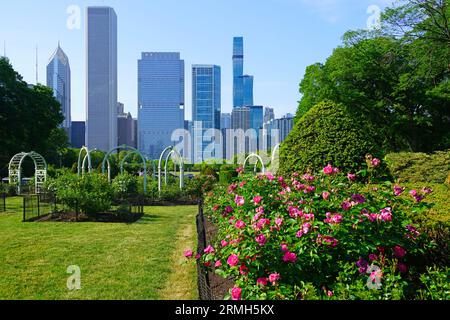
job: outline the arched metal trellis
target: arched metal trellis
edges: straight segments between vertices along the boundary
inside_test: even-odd
[[[279,168],[279,154],[280,144],[277,144],[272,151],[270,167],[270,171],[272,174],[276,174]]]
[[[120,171],[123,175],[124,170],[124,166],[127,160],[133,155],[138,154],[138,153],[134,151],[129,153],[122,159],[120,166]],[[146,157],[145,156],[145,160],[150,162],[152,165],[152,178],[155,179],[156,177],[156,167],[155,162],[154,160],[150,160]]]
[[[176,154],[178,159],[179,159],[180,173],[180,189],[184,189],[184,163],[182,158],[180,154],[173,146],[169,146],[163,150],[160,156],[158,164],[158,189],[160,193],[162,189],[161,176],[161,166],[162,160],[164,156],[168,151],[170,153],[169,154],[166,159],[165,174],[166,180],[165,178],[166,185],[167,183],[167,164],[169,156],[173,153]]]
[[[118,146],[110,150],[105,156],[102,163],[102,172],[105,173],[106,171],[106,165],[108,162],[108,178],[110,181],[110,174],[111,168],[109,164],[109,156],[114,152],[120,150],[126,150],[131,151],[134,153],[139,154],[143,163],[144,175],[144,194],[148,193],[147,192],[147,173],[146,160],[145,158],[140,151],[133,147],[125,145],[121,145],[123,146]]]
[[[265,168],[264,163],[261,157],[258,155],[254,153],[251,153],[245,160],[243,166],[244,172],[247,163],[249,159],[253,158],[257,158],[260,162],[262,166],[262,173],[265,173]],[[258,160],[255,164],[254,169],[255,175],[257,171],[257,168]]]
[[[83,160],[82,165],[82,174],[83,176],[85,172],[86,162],[87,161],[89,161],[90,155],[91,154],[95,152],[102,152],[96,148],[94,149],[89,151],[89,154],[86,154]],[[109,182],[111,180],[110,176],[110,172],[111,168],[109,159],[107,159],[108,171],[108,178]],[[92,168],[90,168],[88,172],[90,173],[92,172]]]
[[[90,155],[90,152],[88,148],[89,147],[83,146],[80,150],[78,158],[78,162],[77,166],[78,168],[78,176],[81,176],[85,171],[85,163],[87,157],[88,163],[88,172],[91,173],[92,171],[92,163]],[[86,154],[84,158],[82,163],[82,155],[84,151]]]
[[[9,184],[17,184],[17,190],[18,194],[21,194],[22,174],[22,164],[24,160],[28,157],[32,159],[34,163],[35,169],[35,193],[37,194],[41,193],[44,182],[45,183],[47,176],[47,164],[44,157],[37,153],[33,151],[28,153],[22,152],[12,157],[9,164]]]

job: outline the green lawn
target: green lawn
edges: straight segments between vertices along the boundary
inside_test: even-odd
[[[162,207],[146,207],[144,218],[133,224],[93,223],[21,223],[21,198],[7,198],[7,213],[0,213],[0,299],[197,299],[196,270],[194,265],[185,263],[181,257],[185,249],[193,248],[196,240],[195,217],[198,209],[194,206]],[[70,275],[66,271],[69,265],[79,266],[81,270],[81,290],[69,291],[66,284]]]

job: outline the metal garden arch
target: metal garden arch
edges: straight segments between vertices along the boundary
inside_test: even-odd
[[[164,156],[168,151],[169,153],[166,159],[165,172],[165,177],[167,178],[167,165],[168,160],[169,156],[173,153],[176,154],[179,160],[180,172],[180,189],[184,189],[184,163],[182,158],[180,154],[173,146],[169,146],[163,150],[160,156],[158,164],[158,189],[160,193],[162,189],[161,176],[161,163]],[[166,185],[167,183],[167,179],[166,179],[165,178]]]
[[[21,194],[22,172],[22,164],[25,159],[29,157],[33,160],[35,168],[35,193],[39,194],[47,177],[47,164],[43,156],[33,151],[28,153],[22,152],[17,154],[11,158],[9,165],[9,183],[13,184],[17,183],[17,190],[18,194]]]
[[[262,173],[265,173],[265,168],[264,163],[261,157],[258,155],[254,153],[251,153],[245,160],[243,166],[244,172],[248,160],[252,158],[257,158],[260,162],[262,166]],[[254,168],[254,172],[256,173],[257,167],[258,160],[255,164]]]
[[[271,173],[276,174],[279,168],[279,154],[280,144],[277,144],[274,148],[272,152],[271,159],[270,168],[270,172],[273,172]],[[278,154],[278,158],[277,156]]]
[[[78,176],[81,176],[83,172],[84,175],[85,161],[87,157],[88,163],[88,172],[91,173],[92,171],[92,163],[90,155],[90,152],[88,148],[89,147],[83,146],[80,150],[78,158]],[[84,150],[86,153],[85,157],[83,158],[83,162],[81,162],[81,158],[83,153]]]
[[[144,194],[148,193],[147,192],[147,173],[146,160],[145,158],[140,151],[133,147],[125,145],[121,145],[123,146],[118,146],[110,150],[105,156],[102,163],[102,173],[105,173],[106,169],[106,163],[108,163],[108,178],[110,181],[110,173],[109,156],[114,152],[120,150],[127,150],[140,155],[141,158],[143,163],[144,173]]]

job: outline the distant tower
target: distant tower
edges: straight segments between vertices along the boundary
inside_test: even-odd
[[[243,76],[244,60],[244,56],[243,37],[234,37],[233,42],[233,103],[234,108],[238,107],[242,107],[244,104],[244,89]]]
[[[117,137],[117,17],[113,8],[107,7],[88,7],[86,18],[86,114],[86,144],[91,149],[96,148],[103,151],[108,151],[117,145],[118,138]]]
[[[59,42],[56,50],[52,55],[47,66],[47,86],[53,89],[55,99],[60,102],[62,114],[64,115],[64,120],[61,126],[65,130],[71,142],[71,71],[68,57],[61,48]]]

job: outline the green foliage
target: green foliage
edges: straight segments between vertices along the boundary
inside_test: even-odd
[[[385,159],[388,165],[388,168],[393,177],[401,182],[420,183],[444,183],[449,175],[450,173],[450,150],[445,152],[437,152],[432,154],[418,153],[410,153],[406,152],[398,153],[391,153],[386,156]]]
[[[224,184],[228,184],[232,182],[233,179],[237,177],[238,173],[237,174],[236,170],[221,170],[219,173],[219,182]]]
[[[61,175],[54,179],[49,179],[46,184],[47,189],[54,192],[59,202],[61,203],[71,210],[78,212],[79,211],[89,216],[94,216],[99,213],[109,210],[113,197],[113,190],[107,179],[104,175],[93,173],[80,177],[75,174],[67,174]]]
[[[268,174],[257,177],[246,175],[241,177],[240,182],[226,187],[219,185],[205,203],[205,211],[219,231],[209,247],[202,254],[201,260],[207,269],[227,278],[235,279],[235,287],[242,289],[242,299],[319,299],[382,300],[415,299],[422,288],[419,277],[427,272],[423,260],[434,246],[421,226],[413,223],[410,214],[420,215],[430,208],[430,204],[424,201],[429,195],[425,190],[416,192],[421,197],[419,201],[407,192],[399,194],[392,183],[388,182],[375,188],[364,189],[364,185],[350,181],[346,174],[337,172],[332,167],[322,173],[302,176],[295,175],[289,180]],[[442,277],[433,282],[442,284]],[[441,273],[445,265],[438,265]]]
[[[211,191],[214,187],[217,182],[217,178],[213,175],[205,175],[201,174],[194,177],[194,178],[187,182],[186,187],[186,192],[194,198],[197,199],[202,199],[205,193],[207,193]]]
[[[48,156],[49,160],[54,160],[55,156],[67,145],[67,137],[58,127],[63,120],[61,109],[59,102],[54,99],[52,89],[42,85],[37,85],[30,88],[18,73],[13,68],[7,59],[0,57],[0,103],[1,107],[0,122],[0,140],[2,143],[0,150],[0,162],[2,165],[8,163],[11,157],[15,154],[23,151],[28,152],[33,150],[45,156]]]
[[[370,122],[350,111],[345,106],[328,101],[320,103],[306,113],[295,125],[291,133],[281,146],[280,153],[280,162],[281,170],[284,174],[291,173],[295,171],[303,173],[307,171],[322,168],[329,163],[344,170],[357,172],[360,168],[360,163],[367,153],[371,153],[375,156],[382,151],[385,141],[379,132]]]
[[[347,32],[344,37],[344,44],[334,50],[333,54],[322,64],[318,63],[308,67],[300,86],[302,96],[296,116],[296,123],[315,105],[321,101],[328,99],[344,104],[349,108],[362,111],[365,116],[393,138],[394,150],[400,150],[428,152],[445,149],[450,147],[450,59],[450,23],[449,0],[441,1],[428,0],[420,1],[413,1],[402,1],[401,5],[387,9],[383,16],[382,29],[374,31],[360,30]]]
[[[134,196],[138,195],[138,180],[136,176],[126,173],[117,175],[112,182],[112,186],[114,193],[115,198],[123,199]]]
[[[436,268],[428,268],[425,274],[421,275],[420,280],[425,288],[421,290],[419,294],[419,298],[425,300],[450,300],[450,268],[446,268],[444,272]]]

